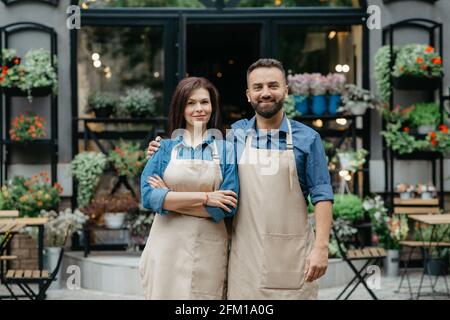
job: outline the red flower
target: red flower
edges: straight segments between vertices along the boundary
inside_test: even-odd
[[[16,65],[20,64],[20,59],[16,57],[15,57],[13,61],[14,64]]]
[[[404,71],[404,67],[402,66],[398,69],[402,72]]]
[[[419,57],[416,58],[417,63],[422,64],[424,62],[423,58]]]
[[[1,82],[5,79],[3,77],[0,77],[0,82]]]
[[[439,126],[439,129],[441,132],[448,133],[449,128],[445,125],[443,124]]]
[[[403,132],[409,133],[410,129],[408,127],[404,127],[403,130]]]
[[[432,139],[431,142],[432,145],[435,146],[437,145],[437,140],[436,139]]]
[[[420,69],[421,68],[423,70],[427,70],[428,68],[429,67],[425,65],[421,65]]]
[[[440,58],[433,58],[432,61],[433,64],[437,65],[441,65],[442,63],[442,59]]]
[[[434,132],[429,133],[429,136],[433,139],[437,138],[436,137],[436,132],[432,131]]]
[[[425,50],[425,52],[429,53],[434,51],[434,48],[431,46],[427,46]]]

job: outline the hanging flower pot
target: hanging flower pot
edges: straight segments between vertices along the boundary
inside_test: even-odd
[[[317,116],[323,116],[327,109],[326,100],[326,96],[324,95],[316,95],[318,96],[313,96],[312,101],[312,113]]]
[[[331,95],[329,96],[328,113],[331,115],[336,115],[336,114],[341,102],[341,95],[337,95]]]
[[[25,97],[29,96],[28,92],[16,87],[8,88],[10,87],[0,87],[0,90],[5,94],[11,96]],[[44,87],[40,87],[32,88],[31,90],[31,94],[29,94],[33,97],[41,97],[49,95],[52,93],[52,86],[45,86]]]
[[[113,106],[107,106],[103,108],[93,109],[94,112],[96,117],[99,118],[108,118],[113,114],[114,108]]]
[[[295,110],[302,114],[300,115],[304,115],[308,114],[309,110],[308,109],[308,97],[306,96],[295,95],[294,97],[295,101]]]

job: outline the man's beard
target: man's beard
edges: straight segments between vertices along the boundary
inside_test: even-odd
[[[274,101],[272,106],[268,108],[264,108],[258,103],[251,102],[251,104],[256,113],[261,116],[267,119],[271,118],[275,115],[280,111],[284,104],[284,100],[279,100],[281,101]]]

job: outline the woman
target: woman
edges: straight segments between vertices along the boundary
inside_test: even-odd
[[[157,213],[145,248],[142,254],[139,267],[146,299],[222,299],[226,277],[228,239],[225,224],[223,219],[234,215],[236,211],[239,185],[233,145],[223,140],[215,139],[212,133],[221,129],[218,91],[207,79],[192,77],[182,80],[178,85],[172,99],[169,117],[169,134],[173,139],[162,140],[160,150],[148,162],[141,176],[141,192],[143,206]]]

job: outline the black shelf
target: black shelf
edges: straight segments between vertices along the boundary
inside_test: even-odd
[[[394,162],[405,160],[417,160],[430,161],[432,166],[432,179],[434,184],[439,192],[439,206],[442,210],[444,206],[444,173],[443,156],[441,152],[427,151],[417,151],[407,154],[400,154],[390,149],[383,138],[383,159],[385,163],[385,194],[389,201],[388,201],[390,212],[393,212],[395,192],[394,191]],[[443,29],[442,24],[429,19],[415,18],[400,21],[385,27],[382,33],[382,44],[390,46],[390,71],[393,67],[395,58],[393,52],[395,31],[406,29],[416,29],[428,32],[429,39],[428,43],[434,47],[438,44],[440,56],[443,56]],[[391,111],[394,105],[394,98],[396,94],[401,94],[402,91],[406,92],[416,91],[429,93],[429,100],[434,101],[434,95],[437,90],[439,94],[440,116],[441,114],[440,123],[443,123],[444,117],[444,107],[443,105],[445,98],[443,94],[443,78],[430,78],[420,79],[410,76],[403,76],[401,81],[390,74],[390,94],[389,107]],[[427,136],[419,133],[413,136],[424,139]],[[439,186],[437,183],[437,163],[439,166]],[[386,120],[382,119],[382,126],[384,130],[387,124]]]
[[[11,99],[14,97],[21,97],[26,98],[28,93],[23,91],[18,88],[0,88],[0,160],[1,164],[0,169],[0,184],[3,184],[8,178],[8,166],[11,162],[11,152],[13,147],[20,146],[50,146],[49,150],[45,149],[50,153],[50,171],[51,183],[54,184],[57,180],[58,146],[58,100],[51,86],[32,88],[31,94],[33,98],[42,97],[48,97],[49,101],[50,115],[49,127],[50,137],[43,139],[39,139],[28,141],[14,141],[10,139],[9,134],[11,124],[10,124],[12,112]],[[56,64],[54,60],[57,54],[57,35],[54,29],[39,23],[29,22],[19,22],[0,27],[0,59],[1,57],[1,49],[9,48],[9,36],[28,31],[45,33],[50,39],[51,66],[57,70]]]

